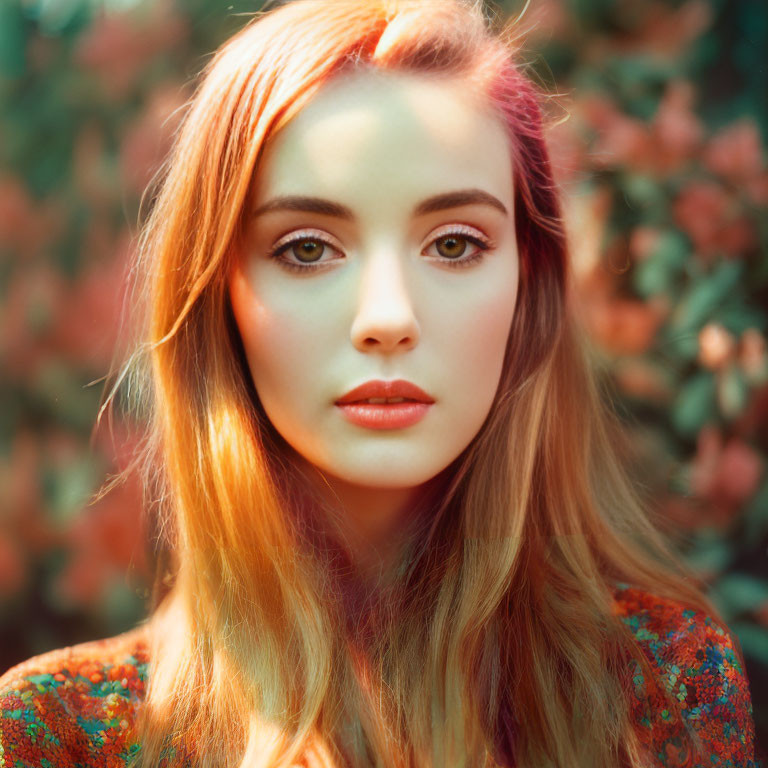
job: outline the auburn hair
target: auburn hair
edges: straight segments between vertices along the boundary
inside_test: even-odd
[[[147,695],[140,715],[137,766],[360,766],[453,768],[457,766],[643,766],[652,762],[635,736],[628,706],[633,658],[650,685],[655,677],[644,654],[614,609],[613,588],[620,581],[720,616],[669,540],[656,528],[616,456],[617,421],[605,401],[575,317],[562,217],[544,138],[540,93],[517,64],[513,25],[487,15],[481,0],[295,0],[256,13],[209,61],[161,170],[136,251],[130,307],[137,312],[135,344],[118,368],[105,408],[123,384],[146,429],[132,468],[141,470],[159,550],[154,606],[144,626],[151,649]],[[437,491],[417,521],[393,583],[375,594],[356,593],[348,554],[281,455],[281,446],[255,392],[229,302],[227,282],[243,238],[264,143],[335,77],[363,67],[449,80],[480,95],[508,129],[520,271],[518,296],[500,382],[490,414],[471,444],[434,481]],[[659,685],[674,713],[679,703]]]

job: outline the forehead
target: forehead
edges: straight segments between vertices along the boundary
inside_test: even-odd
[[[257,175],[257,199],[261,201],[273,195],[314,193],[331,195],[355,208],[355,204],[394,198],[409,206],[418,198],[455,188],[481,188],[509,203],[512,199],[512,174],[510,142],[504,125],[464,81],[401,73],[365,71],[344,74],[326,85],[292,120],[268,141]]]

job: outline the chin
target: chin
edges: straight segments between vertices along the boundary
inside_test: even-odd
[[[414,467],[405,465],[401,467],[390,466],[383,472],[381,466],[373,468],[331,468],[323,469],[324,473],[349,484],[372,489],[391,490],[404,490],[420,486],[432,479],[440,472],[440,468],[418,472],[414,472]]]

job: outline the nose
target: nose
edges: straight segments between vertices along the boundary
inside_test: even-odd
[[[405,277],[400,259],[389,250],[371,256],[363,269],[358,307],[351,329],[351,340],[357,349],[363,352],[391,353],[410,350],[418,343],[420,332],[412,301],[407,289]]]

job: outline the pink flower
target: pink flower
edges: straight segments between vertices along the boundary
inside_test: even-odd
[[[61,575],[57,585],[60,596],[69,602],[79,605],[88,606],[103,600],[110,586],[117,582],[131,578],[146,582],[148,578],[147,565],[144,554],[144,533],[141,502],[141,491],[135,476],[124,484],[118,486],[100,500],[85,508],[70,528],[66,537],[72,559]]]
[[[723,188],[720,184],[710,181],[697,181],[686,186],[673,204],[673,213],[677,224],[688,234],[699,256],[709,259],[715,252],[722,251],[732,255],[739,255],[751,248],[755,240],[754,230],[751,223],[740,214],[738,204]]]
[[[119,243],[112,243],[112,259],[91,262],[79,276],[77,282],[62,298],[58,321],[51,339],[58,353],[73,364],[102,375],[107,370],[120,330],[120,318],[126,286],[126,267],[130,242],[129,235],[124,233]]]
[[[742,369],[749,378],[755,381],[759,381],[768,375],[768,349],[765,338],[760,331],[754,328],[744,330],[740,340],[739,361]]]
[[[677,169],[696,154],[703,136],[703,127],[693,111],[693,88],[687,81],[674,81],[669,85],[651,125],[656,140],[657,152],[655,159],[656,170],[664,173],[669,173]]]
[[[632,230],[630,237],[629,249],[632,256],[636,261],[643,261],[651,255],[658,244],[661,234],[657,229],[647,226],[640,226]]]
[[[2,484],[6,514],[5,519],[11,539],[24,551],[34,554],[44,553],[58,541],[56,532],[44,513],[44,501],[41,486],[42,466],[43,460],[39,437],[31,431],[21,430],[14,435],[8,460],[2,467]]]
[[[756,491],[762,472],[761,460],[758,454],[748,445],[739,439],[735,438],[727,442],[720,458],[718,483],[715,487],[724,500],[737,504],[741,504],[749,499]]]
[[[657,2],[647,2],[642,5],[642,27],[629,38],[620,38],[619,43],[621,52],[638,51],[646,54],[651,52],[666,58],[676,58],[707,29],[712,19],[711,6],[704,0],[689,0],[673,10],[668,4]]]
[[[102,81],[105,94],[117,100],[124,99],[135,83],[139,74],[149,60],[162,51],[178,44],[186,33],[186,26],[170,1],[148,3],[145,14],[115,13],[102,10],[80,40],[75,57],[81,66],[95,71]]]
[[[749,180],[745,184],[745,188],[750,199],[755,205],[762,206],[768,205],[768,171],[763,173]]]
[[[52,333],[61,316],[61,309],[65,292],[64,282],[58,273],[47,263],[19,269],[12,278],[6,298],[0,309],[0,359],[4,361],[6,375],[10,375],[31,381],[37,374],[40,367],[50,355]]]
[[[710,169],[724,178],[736,184],[744,183],[757,177],[765,169],[764,154],[759,131],[753,120],[745,119],[728,126],[711,139],[704,154],[704,162]]]
[[[757,488],[762,472],[762,465],[759,455],[746,443],[736,436],[724,442],[720,432],[714,427],[709,426],[702,429],[698,439],[697,452],[691,470],[691,488],[694,494],[709,501],[723,512],[724,517],[730,519],[739,507],[753,495]]]
[[[641,169],[647,169],[653,162],[654,146],[650,130],[642,121],[622,114],[609,99],[597,96],[589,96],[582,104],[586,121],[590,124],[597,134],[597,138],[590,152],[590,156],[594,164],[599,167],[609,168],[619,166]]]
[[[24,186],[17,178],[6,177],[0,180],[0,244],[19,248],[31,233],[34,216],[33,209],[33,203]]]
[[[582,284],[580,291],[585,316],[589,329],[595,340],[609,352],[619,355],[635,355],[646,351],[652,344],[658,329],[667,315],[667,309],[662,301],[645,302],[632,299],[618,298],[613,293],[606,270],[599,266]]]
[[[21,181],[10,176],[0,177],[0,246],[11,249],[20,259],[39,256],[44,246],[60,237],[64,227],[65,218],[59,202],[51,200],[39,202],[32,199]]]

